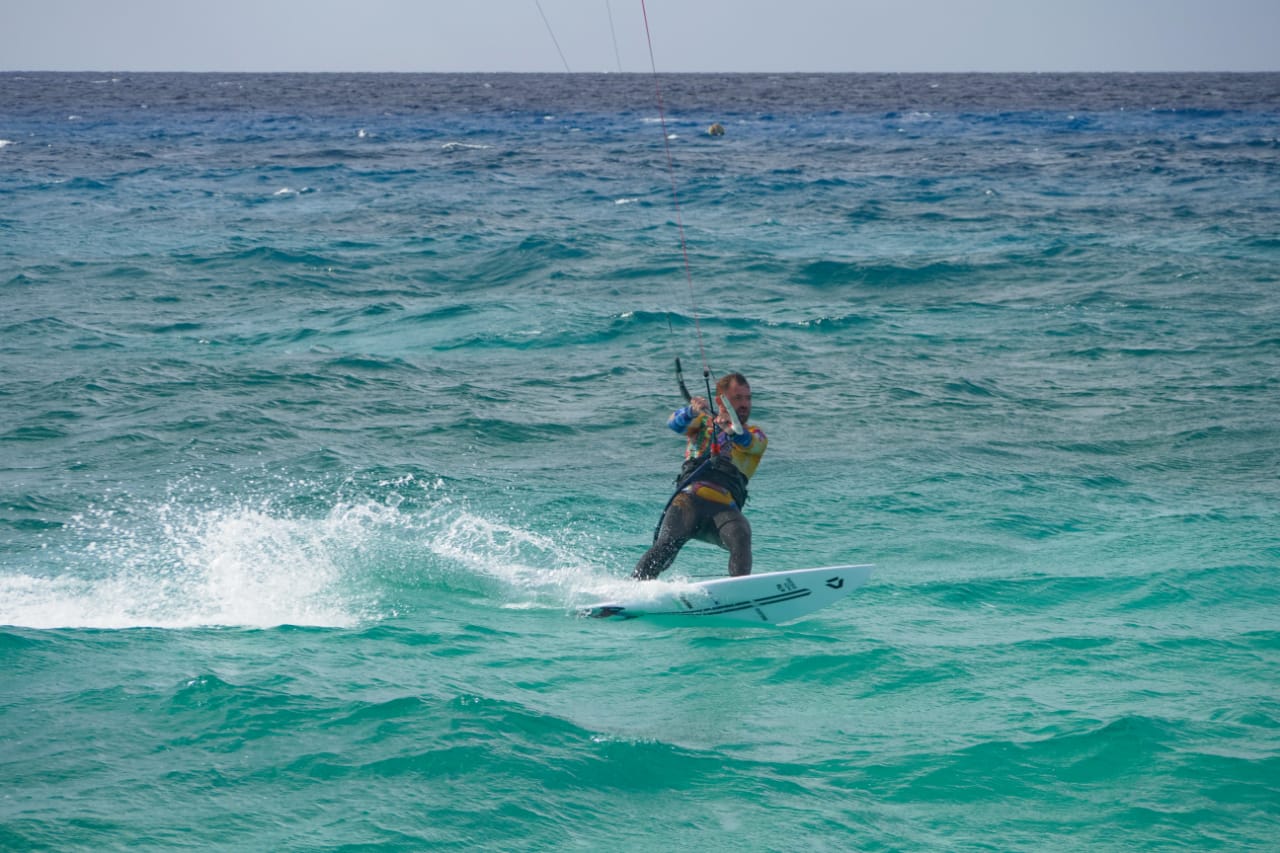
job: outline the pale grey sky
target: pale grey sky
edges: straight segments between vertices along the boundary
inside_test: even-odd
[[[640,0],[124,0],[0,0],[0,70],[193,71],[564,71],[650,71]],[[657,67],[665,71],[1077,71],[1280,70],[1280,0],[646,0]]]

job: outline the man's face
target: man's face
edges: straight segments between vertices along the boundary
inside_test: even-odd
[[[751,412],[751,393],[750,386],[746,383],[732,382],[722,396],[727,404],[733,408],[741,422],[745,424],[748,420]]]

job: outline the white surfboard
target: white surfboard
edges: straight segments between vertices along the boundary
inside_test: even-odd
[[[602,602],[580,609],[579,615],[595,618],[621,620],[641,617],[678,621],[684,624],[746,624],[781,623],[795,620],[844,597],[868,581],[873,567],[869,565],[848,565],[803,569],[723,578],[691,583],[671,583],[656,581],[636,581],[634,592],[613,601]]]

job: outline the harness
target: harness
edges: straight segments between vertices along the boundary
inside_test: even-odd
[[[748,498],[747,479],[729,459],[713,455],[708,450],[699,456],[686,461],[676,479],[676,492],[689,491],[691,487],[704,485],[714,487],[714,491],[730,498],[740,507],[744,506]],[[709,497],[713,501],[726,503],[730,501]]]

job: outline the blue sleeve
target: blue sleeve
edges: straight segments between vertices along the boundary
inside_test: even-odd
[[[675,411],[670,417],[668,421],[668,427],[675,432],[683,434],[695,417],[690,406],[685,406]]]

